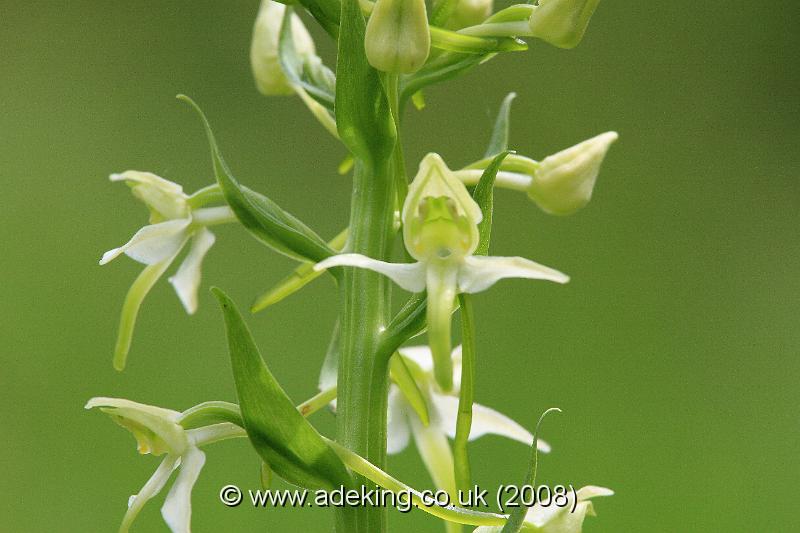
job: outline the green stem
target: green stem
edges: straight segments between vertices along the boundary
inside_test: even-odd
[[[337,442],[382,468],[386,463],[386,427],[388,387],[388,357],[377,357],[382,332],[389,317],[388,281],[385,277],[365,269],[345,268],[341,285],[343,304],[341,323],[340,356],[338,371]],[[349,242],[345,249],[383,260],[389,259],[393,233],[394,181],[388,160],[378,164],[377,168],[357,160],[354,170]],[[357,527],[353,533],[369,533],[386,531],[387,509],[366,506],[357,509]],[[366,478],[361,478],[361,483],[368,484]]]
[[[455,439],[453,444],[454,464],[454,470],[457,490],[465,493],[471,490],[471,470],[468,455],[467,446],[472,423],[474,395],[475,367],[475,338],[474,315],[470,296],[462,293],[459,297],[461,309],[462,337],[462,358],[461,381]]]

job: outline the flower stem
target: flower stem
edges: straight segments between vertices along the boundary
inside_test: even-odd
[[[388,279],[378,274],[364,269],[346,268],[342,279],[341,287],[343,304],[341,322],[340,356],[338,374],[337,427],[337,442],[380,467],[386,467],[386,429],[388,382],[388,358],[377,356],[382,332],[389,317]],[[350,222],[350,235],[346,249],[382,260],[388,259],[393,233],[394,181],[388,160],[373,166],[356,160]],[[386,531],[387,509],[366,506],[356,509],[357,529],[347,532],[362,533]],[[361,483],[368,484],[366,478],[361,478]]]
[[[472,423],[472,415],[474,396],[475,366],[475,338],[474,315],[470,296],[462,293],[459,297],[461,309],[462,337],[462,357],[461,380],[455,439],[453,444],[454,462],[454,471],[457,490],[466,493],[471,489],[471,470],[468,455],[467,446]]]

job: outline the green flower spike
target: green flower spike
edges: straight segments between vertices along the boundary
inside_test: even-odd
[[[411,185],[402,213],[404,243],[410,255],[419,262],[411,264],[398,264],[381,261],[358,254],[342,254],[331,257],[317,264],[314,269],[321,270],[336,266],[350,266],[369,269],[387,276],[404,289],[413,292],[427,291],[427,318],[429,342],[433,357],[436,380],[443,391],[451,391],[453,383],[451,355],[451,317],[457,293],[476,293],[486,290],[503,278],[518,278],[537,279],[565,283],[570,279],[565,274],[520,257],[490,257],[473,255],[479,243],[478,223],[483,219],[480,208],[471,197],[465,187],[437,154],[427,154],[420,165],[419,172]]]
[[[568,49],[576,47],[582,39],[591,18],[600,0],[539,0],[538,6],[530,19],[530,34],[555,46]]]
[[[378,70],[394,73],[413,73],[420,69],[428,58],[430,47],[430,34],[426,9],[424,0],[377,0],[368,21],[365,36],[365,50],[369,63]]]
[[[268,96],[279,95],[290,95],[295,93],[295,89],[287,79],[281,67],[279,55],[279,39],[281,26],[286,8],[284,4],[269,0],[262,0],[254,26],[250,52],[251,67],[258,90],[263,94]],[[301,57],[311,57],[316,55],[314,41],[298,16],[293,13],[292,18],[292,33],[297,54]]]
[[[112,182],[123,181],[130,186],[135,197],[144,202],[150,211],[150,224],[142,228],[125,244],[103,254],[99,264],[104,265],[123,254],[147,266],[131,286],[123,306],[113,366],[119,370],[124,368],[138,311],[146,295],[190,240],[190,249],[178,270],[169,280],[188,314],[194,314],[198,305],[198,290],[201,278],[201,267],[203,259],[215,241],[214,235],[207,227],[214,225],[236,221],[235,217],[229,207],[192,208],[189,197],[184,193],[181,186],[150,173],[135,171],[127,171],[109,176]]]
[[[224,423],[186,430],[179,423],[182,414],[176,411],[116,398],[95,397],[89,400],[85,409],[98,408],[109,415],[114,421],[131,432],[137,440],[139,453],[165,457],[155,472],[138,493],[130,497],[127,511],[119,528],[120,533],[127,532],[144,505],[161,491],[174,471],[179,469],[179,473],[165,500],[161,510],[163,518],[173,533],[189,533],[191,517],[191,492],[205,461],[205,453],[200,450],[201,446],[236,436],[243,432],[231,423]]]

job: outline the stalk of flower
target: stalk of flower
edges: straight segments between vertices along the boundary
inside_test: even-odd
[[[114,182],[124,181],[131,188],[133,195],[144,203],[150,211],[150,224],[139,229],[128,242],[103,254],[99,264],[104,265],[123,254],[146,265],[129,290],[123,305],[114,357],[114,367],[121,371],[125,365],[139,308],[148,292],[174,261],[186,245],[191,242],[189,251],[175,274],[169,280],[188,315],[195,313],[198,305],[198,289],[200,284],[202,261],[216,239],[208,227],[237,221],[229,207],[202,207],[203,202],[193,202],[191,197],[185,194],[181,186],[151,173],[135,171],[127,171],[120,174],[111,174],[110,179]]]
[[[591,199],[602,164],[610,147],[618,138],[617,132],[605,132],[571,147],[549,156],[540,162],[515,154],[509,155],[502,163],[495,182],[495,186],[524,192],[545,212],[555,215],[569,215],[586,206]],[[492,160],[488,157],[454,173],[456,177],[466,185],[476,185],[483,171]]]
[[[456,294],[483,292],[503,278],[537,279],[565,283],[570,279],[565,274],[520,257],[489,257],[473,255],[479,243],[478,224],[483,217],[480,208],[471,197],[465,187],[437,154],[428,154],[421,163],[419,171],[412,184],[402,210],[403,236],[406,249],[417,262],[412,264],[384,262],[358,254],[341,254],[333,256],[317,264],[314,269],[321,270],[337,266],[348,266],[369,269],[387,276],[404,289],[413,292],[428,291],[427,318],[429,343],[433,356],[436,380],[444,391],[452,390],[451,335],[451,316]]]
[[[182,414],[176,411],[116,398],[97,397],[89,400],[85,409],[99,408],[121,426],[129,430],[136,439],[139,453],[165,457],[156,470],[138,493],[130,497],[127,510],[119,529],[120,533],[126,533],[145,504],[160,493],[175,470],[179,472],[161,508],[162,517],[173,533],[189,533],[191,529],[191,492],[205,462],[205,453],[199,448],[211,443],[244,435],[243,430],[231,423],[220,423],[193,429],[185,429],[179,424]]]

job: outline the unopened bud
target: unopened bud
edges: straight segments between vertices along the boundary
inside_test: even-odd
[[[573,48],[579,44],[582,39],[591,18],[600,0],[539,0],[539,4],[530,20],[530,27],[531,35],[560,48]]]
[[[447,23],[447,27],[451,29],[456,30],[480,24],[492,15],[493,5],[493,0],[459,0],[456,7]]]
[[[547,157],[542,161],[534,174],[528,193],[541,209],[550,214],[561,215],[571,214],[585,206],[590,201],[600,168],[608,150],[618,137],[617,132],[607,132],[572,147]]]
[[[377,0],[367,24],[365,36],[365,50],[368,61],[375,68],[382,71],[396,73],[413,73],[423,66],[429,54],[430,46],[430,35],[426,9],[424,0]]]

